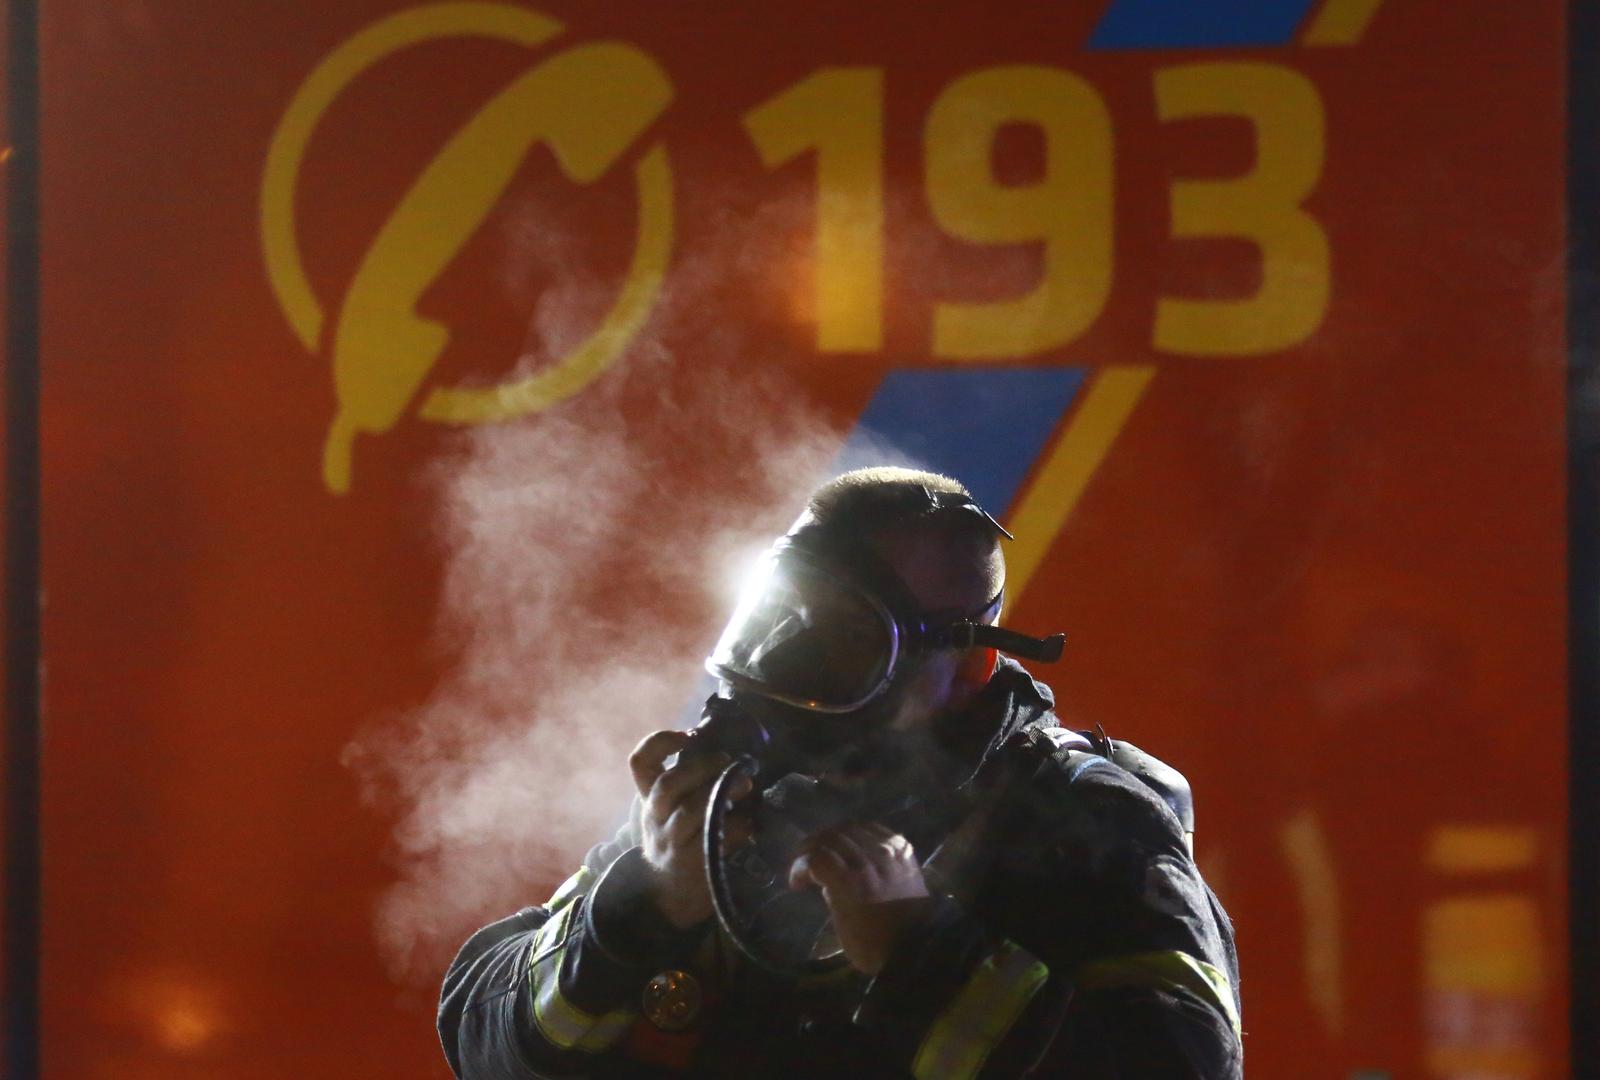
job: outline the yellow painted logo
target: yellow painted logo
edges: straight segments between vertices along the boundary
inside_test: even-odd
[[[452,136],[409,188],[365,252],[325,338],[327,312],[307,279],[296,232],[296,190],[307,144],[324,114],[356,77],[402,48],[444,38],[483,37],[536,48],[563,33],[562,24],[524,8],[498,3],[452,2],[425,5],[384,18],[347,39],[317,66],[298,89],[271,140],[261,195],[262,242],[271,287],[299,341],[312,353],[330,353],[338,406],[324,445],[323,474],[327,489],[338,494],[350,489],[355,435],[387,433],[403,416],[449,341],[449,328],[417,314],[417,301],[453,260],[501,199],[525,156],[537,144],[548,146],[565,177],[589,185],[608,173],[666,109],[674,91],[659,64],[631,44],[608,42],[574,45],[537,63],[488,102]],[[665,147],[656,142],[636,160],[637,235],[625,282],[599,327],[565,355],[534,374],[490,388],[435,386],[422,396],[415,413],[426,421],[457,424],[494,422],[538,411],[583,389],[622,353],[653,307],[670,258],[673,228],[673,182]]]

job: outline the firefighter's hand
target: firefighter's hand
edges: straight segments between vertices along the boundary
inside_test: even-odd
[[[913,921],[928,902],[929,893],[910,841],[878,823],[858,823],[827,830],[807,840],[789,873],[790,888],[819,887],[828,905],[840,943],[851,965],[865,974],[875,975],[884,967],[904,926]]]
[[[666,767],[666,760],[689,745],[693,738],[686,732],[662,730],[646,736],[630,755],[629,765],[642,802],[642,855],[655,874],[654,903],[670,923],[684,929],[707,919],[713,911],[706,879],[702,841],[706,806],[711,786],[731,760],[725,753],[693,758]],[[737,843],[748,834],[747,822],[733,814],[728,815],[727,843]],[[735,800],[749,794],[750,780],[741,777],[730,791]]]

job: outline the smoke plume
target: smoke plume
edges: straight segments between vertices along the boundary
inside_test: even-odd
[[[403,812],[394,838],[402,876],[382,902],[379,931],[386,954],[403,974],[435,964],[484,918],[545,899],[552,884],[576,867],[586,849],[616,827],[632,793],[625,755],[650,730],[675,725],[694,692],[738,556],[784,528],[803,492],[822,475],[837,446],[835,437],[792,416],[775,431],[744,428],[750,413],[690,404],[702,424],[739,416],[739,428],[714,434],[749,442],[749,471],[732,501],[641,457],[622,412],[589,407],[472,435],[438,479],[448,563],[440,611],[442,640],[452,665],[426,706],[400,725],[364,736],[350,751],[354,764],[399,799]]]
[[[400,875],[380,904],[377,935],[397,978],[430,982],[463,938],[482,923],[543,899],[623,818],[633,793],[625,756],[646,732],[682,724],[686,708],[707,690],[701,666],[731,606],[740,568],[793,520],[810,489],[832,472],[870,463],[912,463],[858,431],[848,444],[776,365],[764,365],[737,326],[685,324],[712,305],[703,294],[751,272],[752,251],[786,216],[802,220],[806,205],[767,206],[749,220],[723,220],[716,252],[678,258],[652,334],[631,343],[626,361],[576,396],[521,423],[472,429],[432,475],[445,565],[438,626],[447,672],[421,710],[365,732],[345,755],[372,795],[398,819],[393,842]],[[582,246],[529,224],[553,218],[534,205],[506,216],[500,288],[525,295],[542,278],[545,284],[531,315],[523,365],[528,370],[570,350],[605,304],[593,290],[611,290],[581,261]],[[665,342],[692,342],[692,371]]]

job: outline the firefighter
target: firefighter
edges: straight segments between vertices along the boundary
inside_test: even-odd
[[[1192,809],[1182,775],[1127,744],[1061,726],[1049,690],[1002,652],[1047,660],[1061,645],[1000,628],[1006,531],[956,481],[928,472],[874,467],[826,482],[747,588],[707,665],[721,682],[717,701],[762,733],[761,764],[735,776],[730,753],[696,752],[696,732],[657,731],[644,738],[628,762],[639,795],[627,826],[592,852],[550,900],[484,928],[466,943],[445,976],[438,1027],[449,1066],[464,1080],[540,1077],[1235,1077],[1243,1074],[1233,928],[1192,861]],[[705,814],[714,782],[725,775],[727,834],[710,852],[758,850],[776,814],[797,838],[767,882],[773,911],[806,899],[830,919],[837,967],[759,962],[764,946],[743,916],[721,923],[706,876]]]

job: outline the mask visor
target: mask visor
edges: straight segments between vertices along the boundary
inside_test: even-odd
[[[739,688],[816,712],[839,713],[855,710],[877,696],[890,681],[898,651],[898,635],[894,620],[878,601],[858,588],[830,574],[791,551],[765,554],[746,586],[728,624],[705,666],[712,674]]]

